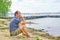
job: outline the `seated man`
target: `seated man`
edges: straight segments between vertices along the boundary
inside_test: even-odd
[[[21,33],[21,32],[28,37],[30,37],[30,36],[28,32],[25,24],[26,24],[26,23],[23,17],[22,17],[20,12],[18,11],[15,12],[15,17],[11,20],[10,25],[10,36],[15,36]]]

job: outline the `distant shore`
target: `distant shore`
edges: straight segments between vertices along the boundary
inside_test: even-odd
[[[48,18],[46,17],[53,18],[60,18],[60,15],[41,15],[43,16],[39,15],[41,16],[26,16],[25,18],[25,16],[23,17],[27,20],[32,19],[43,18]],[[3,16],[5,17],[1,16],[0,17],[2,19],[10,19],[14,17],[7,17]]]

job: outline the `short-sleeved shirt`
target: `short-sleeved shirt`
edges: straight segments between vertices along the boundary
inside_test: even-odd
[[[19,29],[19,23],[21,22],[21,18],[17,18],[15,17],[11,20],[10,25],[10,32],[16,30],[18,27]]]

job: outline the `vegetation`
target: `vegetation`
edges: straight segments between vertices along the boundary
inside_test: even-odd
[[[7,28],[0,28],[0,30],[5,30],[9,28]]]
[[[12,1],[11,3],[11,0],[0,0],[0,15],[5,16],[7,15],[5,14],[9,11],[11,10],[9,9],[11,5]]]
[[[36,40],[42,40],[38,37],[36,37]]]

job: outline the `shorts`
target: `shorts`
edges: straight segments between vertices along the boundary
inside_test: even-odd
[[[22,34],[22,32],[19,28],[15,30],[10,32],[10,36],[16,36],[20,34],[21,32]]]

